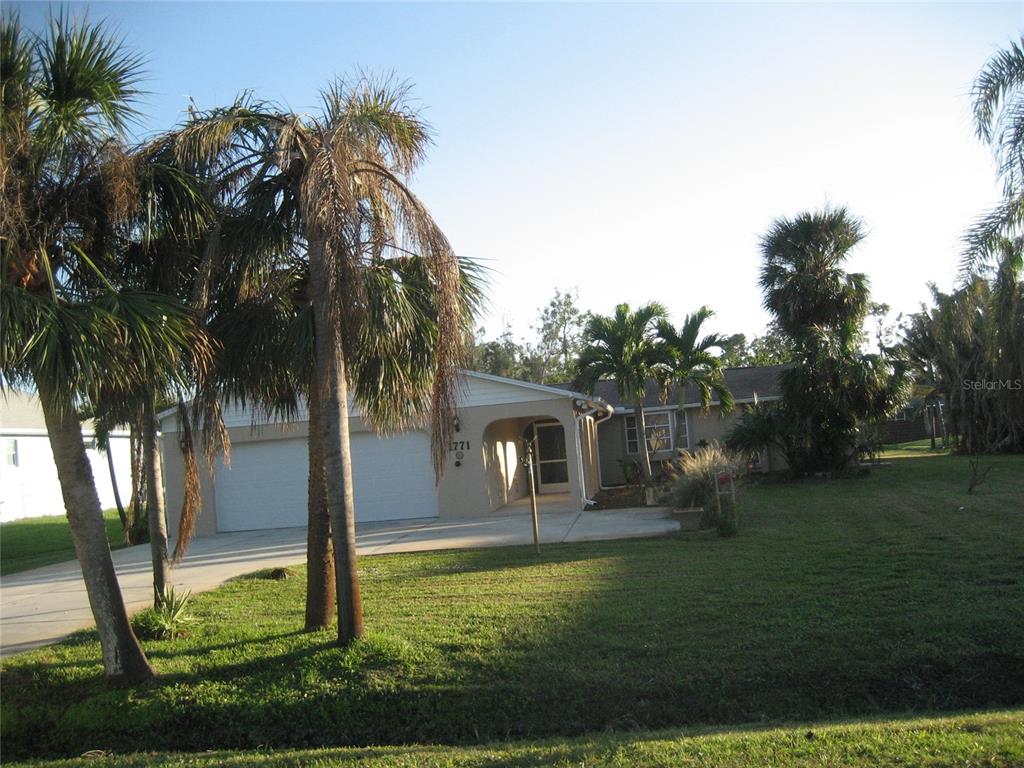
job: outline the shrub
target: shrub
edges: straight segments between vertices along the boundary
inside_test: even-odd
[[[715,497],[716,489],[716,478],[722,474],[739,475],[743,467],[743,463],[737,455],[724,449],[715,441],[690,453],[684,453],[677,459],[667,463],[668,471],[673,483],[672,502],[678,507],[687,507],[700,506],[705,509],[704,524],[710,526],[719,526],[722,521],[718,519]],[[730,514],[735,524],[735,509],[732,509]]]
[[[186,626],[195,619],[185,612],[191,595],[189,589],[177,595],[172,585],[164,588],[164,591],[157,607],[144,610],[132,617],[133,632],[141,639],[160,640],[173,639],[184,635]]]

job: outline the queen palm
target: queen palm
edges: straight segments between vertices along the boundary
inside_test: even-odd
[[[361,78],[352,83],[335,82],[322,92],[323,108],[318,116],[298,116],[246,98],[229,107],[197,115],[175,135],[176,148],[185,165],[213,165],[249,179],[242,192],[253,205],[286,212],[294,235],[303,241],[309,265],[315,348],[314,386],[322,408],[323,432],[309,438],[323,441],[327,497],[335,561],[339,643],[344,645],[364,632],[355,555],[355,511],[349,431],[349,388],[353,350],[360,337],[379,333],[383,344],[391,344],[388,328],[376,325],[364,299],[373,266],[410,251],[423,259],[433,291],[437,327],[431,366],[397,382],[398,390],[386,397],[386,379],[351,393],[370,423],[382,429],[409,425],[428,413],[435,473],[440,474],[453,424],[458,368],[463,358],[464,316],[458,262],[446,237],[406,181],[423,160],[431,138],[426,125],[409,105],[408,88],[390,81]]]
[[[210,330],[224,345],[214,382],[223,397],[287,415],[298,411],[301,396],[308,400],[307,423],[311,435],[322,429],[321,407],[312,378],[315,370],[313,318],[308,289],[308,264],[300,259],[284,260],[257,292],[238,291],[240,286],[220,285],[222,295],[215,298]],[[417,256],[397,256],[368,267],[365,295],[367,326],[389,329],[387,333],[363,333],[348,356],[348,372],[354,390],[367,400],[397,399],[389,409],[412,413],[417,406],[396,401],[409,395],[404,382],[421,378],[433,368],[433,346],[436,339],[436,314],[429,267]],[[326,629],[333,619],[334,575],[329,519],[326,510],[322,441],[309,440],[306,630]],[[482,297],[483,274],[477,264],[460,258],[461,294],[467,331]]]
[[[701,335],[702,326],[714,313],[705,305],[686,317],[678,331],[666,318],[657,323],[657,334],[666,347],[671,379],[678,388],[680,398],[684,398],[688,385],[694,385],[700,393],[702,405],[706,409],[714,396],[721,405],[720,411],[723,416],[733,409],[733,399],[724,379],[721,354],[715,354],[713,350],[721,352],[728,340],[717,334]]]
[[[24,34],[15,15],[6,14],[0,32],[0,70],[2,74],[2,134],[0,162],[3,279],[0,283],[0,373],[7,384],[34,386],[39,395],[73,539],[101,643],[105,675],[112,680],[139,682],[153,673],[130,627],[112,562],[102,514],[76,410],[99,402],[105,390],[128,391],[134,384],[176,366],[184,351],[203,342],[189,316],[177,301],[163,295],[118,289],[118,262],[137,200],[133,167],[120,137],[132,115],[141,62],[100,27],[58,17],[41,36]]]
[[[652,476],[644,410],[648,382],[653,380],[659,383],[663,393],[667,393],[671,372],[668,350],[657,334],[657,323],[667,320],[668,312],[661,303],[653,302],[632,310],[628,304],[619,304],[611,316],[591,315],[584,328],[584,349],[576,360],[576,386],[591,393],[596,382],[602,379],[615,379],[620,399],[633,405],[636,418],[641,467],[644,477],[648,479]]]

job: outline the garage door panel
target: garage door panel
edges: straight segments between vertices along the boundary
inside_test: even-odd
[[[233,446],[230,468],[218,465],[215,493],[219,531],[235,531],[304,526],[307,519],[307,485],[308,469],[306,440],[302,438],[238,443]],[[352,435],[354,489],[357,522],[376,521],[437,516],[437,496],[430,459],[429,440],[425,434],[416,432],[382,438],[366,433]]]

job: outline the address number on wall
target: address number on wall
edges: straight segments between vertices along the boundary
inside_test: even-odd
[[[469,450],[470,446],[470,441],[451,441],[450,446],[450,451],[460,451]]]

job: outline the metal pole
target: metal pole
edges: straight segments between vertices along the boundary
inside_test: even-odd
[[[529,484],[534,542],[536,554],[540,554],[539,530],[538,510],[534,475],[533,448],[532,441],[527,447]]]

